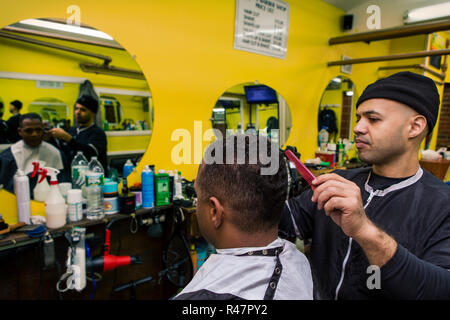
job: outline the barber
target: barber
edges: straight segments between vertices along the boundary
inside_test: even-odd
[[[17,142],[22,139],[18,132],[19,128],[20,116],[21,118],[20,109],[21,111],[23,105],[21,101],[17,100],[13,100],[15,101],[11,101],[9,106],[9,110],[12,115],[6,122],[7,130],[6,135],[7,133],[7,138],[11,144]]]
[[[78,151],[82,151],[84,155],[89,161],[91,157],[96,156],[102,165],[105,171],[105,177],[107,173],[107,159],[106,155],[107,151],[107,142],[106,135],[102,129],[95,124],[95,120],[99,107],[97,100],[88,95],[84,95],[77,99],[75,106],[74,115],[77,122],[76,126],[70,128],[67,133],[63,128],[54,128],[49,131],[54,139],[59,139],[62,144],[61,149],[68,153],[69,165]]]
[[[322,175],[313,180],[314,190],[308,190],[297,197],[287,201],[280,229],[285,236],[297,236],[303,239],[312,238],[311,257],[315,299],[450,299],[450,208],[449,203],[450,187],[420,167],[418,156],[421,142],[432,131],[437,119],[440,101],[437,89],[433,81],[427,77],[409,72],[400,72],[369,85],[363,92],[356,105],[357,124],[354,129],[359,158],[372,166]]]

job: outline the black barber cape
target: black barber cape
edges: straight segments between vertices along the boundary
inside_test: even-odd
[[[369,262],[358,243],[344,234],[340,227],[311,201],[313,193],[311,189],[304,192],[297,197],[287,201],[280,224],[280,235],[287,237],[297,237],[312,240],[310,260],[314,284],[314,299],[450,299],[450,229],[450,210],[449,203],[450,187],[426,171],[420,168],[417,174],[405,179],[391,179],[373,174],[370,167],[334,172],[359,185],[361,192],[363,204],[367,203],[371,190],[376,191],[365,210],[370,220],[396,240],[398,244],[395,254],[385,265],[378,269],[380,277],[379,288],[374,287],[376,270],[369,268]]]

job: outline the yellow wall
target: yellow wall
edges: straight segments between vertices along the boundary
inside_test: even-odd
[[[235,9],[235,0],[212,1],[208,0],[177,0],[131,1],[101,0],[97,1],[79,0],[75,3],[81,8],[81,21],[109,34],[133,55],[147,78],[154,101],[154,123],[153,134],[148,150],[137,171],[145,164],[152,163],[158,168],[179,169],[188,180],[196,177],[198,164],[188,164],[174,165],[171,158],[171,150],[179,141],[171,141],[172,131],[180,128],[190,130],[194,142],[194,120],[202,121],[203,130],[211,128],[211,111],[218,98],[229,88],[240,83],[257,81],[271,87],[284,97],[291,111],[293,126],[287,144],[297,146],[304,159],[313,158],[317,145],[317,117],[320,99],[329,81],[340,74],[340,67],[327,67],[327,61],[340,60],[343,54],[354,58],[389,54],[389,41],[331,46],[327,43],[330,37],[341,35],[340,22],[343,11],[321,1],[304,1],[290,0],[290,19],[287,55],[285,60],[233,49]],[[0,9],[0,25],[5,26],[23,19],[45,17],[68,18],[67,7],[73,3],[69,1],[43,0],[36,6],[36,1],[23,0],[12,2],[2,2]],[[377,79],[377,68],[384,63],[355,64],[350,76],[358,92]],[[13,221],[15,206],[11,205],[2,211]],[[132,174],[129,180],[138,179],[138,174]],[[8,55],[8,61],[14,60],[14,56]],[[194,158],[194,146],[192,146],[192,161]],[[42,70],[47,70],[47,66],[41,66]]]

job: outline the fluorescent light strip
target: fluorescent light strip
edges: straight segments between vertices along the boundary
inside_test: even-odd
[[[105,33],[97,30],[82,27],[74,25],[70,25],[41,20],[33,19],[27,19],[19,22],[22,24],[39,27],[72,33],[74,33],[89,36],[99,38],[110,40],[114,40],[112,37]]]
[[[417,22],[433,20],[447,18],[445,17],[450,17],[450,2],[445,2],[447,3],[438,4],[420,8],[410,10],[406,12],[404,16],[404,23],[413,23]]]

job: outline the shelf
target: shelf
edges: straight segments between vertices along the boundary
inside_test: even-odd
[[[152,130],[121,130],[117,131],[105,131],[106,136],[151,136],[152,132]]]
[[[62,227],[57,229],[48,229],[53,238],[63,236],[66,231],[76,226],[83,228],[107,223],[114,219],[121,220],[126,219],[132,216],[129,214],[124,214],[119,213],[115,214],[105,215],[104,219],[96,220],[92,220],[84,219],[80,221],[68,223]],[[19,228],[17,231],[10,233],[4,238],[0,240],[0,251],[8,250],[13,248],[30,244],[40,241],[40,238],[30,238],[25,232],[21,232]],[[148,209],[138,209],[136,212],[136,216],[155,213],[164,210],[172,209],[174,204],[168,204],[170,205],[160,206]]]
[[[347,35],[331,38],[329,40],[329,45],[333,45],[349,43],[354,42],[367,42],[391,39],[416,35],[423,34],[427,34],[439,31],[444,31],[450,29],[450,21],[442,21],[440,22],[436,22],[417,25],[410,25],[378,30]]]

